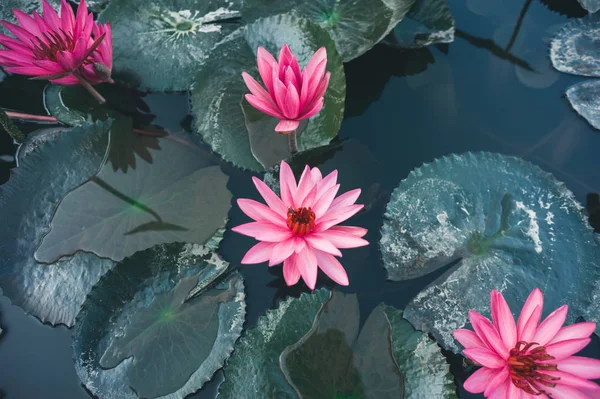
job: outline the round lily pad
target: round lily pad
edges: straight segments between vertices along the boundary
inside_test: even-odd
[[[49,223],[61,197],[94,175],[102,165],[107,149],[110,123],[99,123],[69,130],[60,135],[56,141],[47,142],[31,150],[24,156],[19,157],[19,166],[11,171],[11,179],[0,188],[0,205],[3,210],[0,215],[0,222],[3,227],[0,231],[0,287],[13,303],[44,322],[71,326],[88,292],[103,274],[113,266],[114,262],[84,252],[52,264],[38,264],[33,255],[36,247],[48,229]]]
[[[569,88],[566,93],[568,99],[573,108],[595,128],[600,130],[600,80],[591,80],[585,82],[579,83]]]
[[[594,243],[592,231],[581,206],[564,184],[532,164],[518,158],[489,153],[468,153],[444,157],[414,170],[393,192],[384,215],[380,247],[389,279],[397,281],[420,277],[452,263],[451,268],[413,299],[405,310],[405,316],[416,328],[433,334],[443,347],[459,351],[451,332],[468,324],[468,310],[486,311],[490,290],[495,289],[502,291],[512,309],[519,309],[533,288],[538,287],[546,293],[545,299],[550,309],[569,303],[571,320],[575,320],[590,305],[593,282],[600,278],[600,248]]]
[[[242,277],[236,272],[227,274],[228,266],[214,251],[218,239],[207,245],[173,243],[154,247],[138,253],[122,262],[93,288],[82,309],[73,332],[74,342],[73,346],[76,370],[81,380],[91,393],[101,398],[183,398],[201,388],[223,364],[232,351],[235,342],[241,333],[245,315],[244,291]]]
[[[0,3],[0,20],[4,20],[16,24],[17,22],[13,12],[14,8],[20,10],[30,15],[33,11],[37,11],[41,16],[42,12],[42,0],[2,0]],[[56,10],[60,10],[60,0],[48,0],[49,4],[53,6]],[[11,35],[7,29],[0,23],[0,33],[8,34]]]
[[[230,36],[215,49],[217,56],[209,58],[198,73],[191,94],[191,106],[194,119],[194,129],[212,149],[226,160],[240,167],[261,172],[264,168],[254,156],[251,148],[242,105],[243,95],[249,92],[240,74],[245,71],[257,78],[256,53],[258,46],[263,46],[273,54],[277,54],[283,44],[287,43],[297,57],[300,64],[304,66],[319,47],[325,46],[327,50],[327,70],[332,73],[325,97],[324,105],[320,113],[309,120],[306,128],[298,140],[298,146],[300,151],[326,145],[337,135],[343,116],[345,96],[345,80],[342,61],[329,34],[323,29],[309,21],[291,14],[284,14],[261,19],[239,30]],[[274,140],[278,140],[277,133],[271,131]],[[269,124],[264,124],[263,129],[269,129]],[[265,130],[264,135],[270,134]]]
[[[556,36],[551,43],[550,55],[554,67],[559,71],[572,74],[585,76],[600,77],[600,54],[598,51],[598,43],[600,40],[600,14],[593,14],[583,18],[570,20],[559,30]]]
[[[591,13],[595,13],[600,10],[600,0],[579,0],[580,3],[582,7]]]
[[[380,305],[373,310],[361,329],[358,301],[356,295],[345,295],[335,291],[331,294],[326,290],[317,290],[310,295],[304,294],[297,299],[291,298],[282,302],[278,309],[268,311],[259,321],[257,327],[248,331],[240,340],[234,353],[225,367],[225,381],[219,389],[219,396],[251,399],[264,397],[317,399],[330,398],[413,398],[454,399],[456,388],[449,373],[449,367],[436,344],[424,334],[415,332],[397,311]],[[422,361],[430,361],[424,369]]]
[[[242,5],[242,0],[120,0],[111,2],[99,15],[99,21],[111,23],[113,38],[113,64],[116,79],[123,79],[142,90],[159,91],[187,91],[192,84],[194,75],[200,64],[208,58],[213,47],[225,37],[239,27],[238,21]]]
[[[454,41],[455,25],[454,19],[447,6],[445,0],[417,0],[408,13],[401,22],[397,24],[393,30],[393,42],[387,42],[399,47],[408,48],[414,48],[423,47],[439,43],[450,43]]]
[[[231,205],[231,194],[226,187],[228,179],[210,153],[176,136],[154,137],[132,134],[132,148],[137,149],[138,155],[123,146],[123,142],[111,140],[110,157],[113,161],[106,163],[96,175],[63,198],[52,220],[49,231],[36,251],[35,258],[41,262],[51,262],[81,250],[118,261],[157,244],[176,242],[204,243],[223,225]],[[122,170],[113,167],[114,158],[134,156],[137,160],[133,167]],[[123,130],[131,132],[131,128]]]

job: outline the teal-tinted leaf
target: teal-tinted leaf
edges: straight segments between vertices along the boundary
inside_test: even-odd
[[[103,274],[114,265],[113,261],[98,258],[90,254],[80,253],[50,265],[37,263],[32,254],[46,232],[52,216],[61,198],[68,192],[84,182],[98,171],[105,157],[110,126],[107,122],[68,130],[55,142],[47,142],[19,159],[19,166],[11,171],[12,175],[8,183],[0,187],[0,226],[0,288],[15,304],[47,323],[72,325],[88,292]]]
[[[356,295],[346,295],[334,292],[331,299],[319,314],[311,330],[296,343],[287,348],[280,357],[280,364],[287,380],[299,397],[309,399],[361,398],[370,399],[402,398],[402,377],[395,363],[390,346],[390,326],[381,307],[377,307],[368,318],[359,335],[359,309]]]
[[[23,143],[18,148],[15,156],[18,165],[22,162],[25,157],[35,150],[47,144],[58,140],[62,134],[71,130],[69,127],[52,127],[48,128],[38,129],[26,135]]]
[[[50,232],[44,238],[34,255],[39,262],[52,262],[61,257],[82,250],[118,261],[137,252],[158,244],[176,242],[205,243],[223,223],[230,208],[231,194],[226,187],[228,178],[214,161],[210,154],[188,142],[173,136],[161,138],[134,135],[133,140],[143,142],[150,140],[158,140],[159,148],[151,148],[147,150],[149,157],[137,160],[135,167],[124,171],[115,169],[112,164],[105,164],[98,174],[63,198],[52,220]],[[111,157],[116,156],[111,142]]]
[[[249,92],[241,76],[243,70],[258,79],[259,75],[256,64],[256,51],[259,45],[264,47],[273,54],[277,54],[281,46],[285,43],[289,44],[301,65],[305,65],[316,50],[322,46],[326,47],[328,56],[327,69],[331,74],[329,86],[325,95],[325,104],[320,113],[309,120],[307,127],[298,141],[299,151],[326,145],[336,136],[342,122],[345,94],[345,80],[342,61],[330,36],[326,31],[305,19],[289,14],[284,14],[259,20],[239,30],[218,46],[215,50],[219,57],[210,57],[196,77],[191,96],[191,103],[195,132],[219,154],[226,160],[240,167],[258,171],[265,170],[253,155],[241,105],[244,94]],[[273,130],[274,140],[280,139]]]
[[[433,333],[443,347],[458,350],[451,331],[467,325],[469,309],[486,312],[491,289],[501,290],[513,310],[521,307],[531,290],[539,286],[545,293],[545,308],[554,309],[566,303],[570,306],[570,316],[572,321],[590,305],[592,285],[600,276],[600,248],[595,243],[581,206],[569,191],[551,175],[521,159],[488,153],[469,154],[444,157],[413,171],[393,192],[384,217],[380,246],[388,277],[393,280],[405,280],[425,275],[456,260],[457,264],[413,299],[405,311],[405,317],[418,329]]]
[[[330,292],[324,289],[319,289],[310,294],[303,293],[299,298],[290,298],[280,303],[277,309],[269,310],[260,318],[256,327],[247,331],[237,343],[235,351],[224,368],[225,380],[219,388],[219,398],[259,399],[268,398],[295,398],[292,388],[286,383],[283,373],[279,367],[279,357],[286,347],[296,342],[311,329],[316,316],[330,297]]]
[[[572,74],[586,76],[600,77],[600,55],[598,48],[600,41],[600,14],[594,14],[583,18],[570,20],[559,30],[556,36],[551,43],[550,55],[554,67],[559,71]]]
[[[106,7],[110,0],[86,0],[86,4],[88,8],[89,11],[95,12],[99,12]],[[77,4],[81,3],[80,2],[79,0],[74,0],[73,2]]]
[[[449,366],[438,345],[424,333],[415,330],[403,317],[402,311],[382,305],[391,327],[391,340],[394,357],[404,377],[404,397],[408,399],[422,399],[426,398],[439,399],[458,399],[457,388],[454,382],[454,378],[450,372]]]
[[[583,8],[590,12],[591,13],[595,13],[600,10],[600,0],[579,0],[579,1]]]
[[[450,43],[454,41],[455,23],[453,18],[446,4],[445,0],[416,0],[416,2],[404,19],[394,28],[393,33],[394,40],[393,44],[400,47],[411,48],[422,47],[438,43]]]
[[[110,22],[113,30],[113,68],[117,78],[123,78],[133,85],[143,90],[160,91],[179,91],[188,90],[192,83],[194,75],[200,64],[208,58],[212,48],[220,41],[239,26],[236,20],[240,17],[242,0],[233,0],[225,2],[216,0],[121,0],[110,2],[98,19],[103,22]]]
[[[95,395],[102,398],[183,398],[201,388],[223,364],[232,351],[234,344],[241,332],[245,314],[245,306],[242,277],[237,273],[225,274],[229,266],[207,246],[175,243],[153,247],[126,259],[96,285],[86,300],[73,333],[76,370],[82,382]]]
[[[0,20],[5,20],[12,23],[17,23],[16,19],[13,12],[13,9],[18,9],[30,15],[34,10],[41,14],[42,14],[42,0],[2,0],[0,3]],[[60,10],[60,0],[47,0],[56,10]],[[0,23],[0,33],[8,34],[11,35],[7,29],[2,25]]]
[[[590,80],[575,85],[569,88],[566,93],[568,99],[573,108],[595,128],[600,129],[600,80]]]
[[[13,139],[17,143],[21,143],[24,139],[24,135],[20,130],[8,116],[4,110],[0,109],[0,125]]]
[[[134,116],[143,123],[148,123],[153,119],[154,115],[142,115],[139,109],[144,107],[144,103],[133,90],[113,84],[102,84],[95,87],[108,102],[101,104],[81,86],[63,86],[48,84],[44,91],[44,105],[48,113],[63,123],[70,126],[82,126],[88,119],[105,121],[109,118],[118,118],[124,115]]]

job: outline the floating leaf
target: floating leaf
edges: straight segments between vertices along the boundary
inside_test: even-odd
[[[573,108],[595,128],[600,130],[600,81],[596,80],[592,80],[576,84],[568,89],[566,93],[567,97]]]
[[[600,10],[600,0],[579,0],[580,3],[582,7],[591,13],[595,13]]]
[[[116,77],[124,77],[132,84],[143,90],[162,91],[183,91],[189,89],[193,81],[194,74],[202,63],[208,58],[212,48],[225,37],[236,29],[239,25],[236,21],[240,16],[242,0],[231,0],[226,2],[217,0],[124,0],[110,2],[98,18],[102,22],[110,22],[113,30],[113,59]]]
[[[176,242],[204,243],[223,223],[230,208],[231,194],[226,187],[228,178],[214,161],[211,155],[190,143],[174,136],[160,138],[134,135],[133,140],[143,142],[150,140],[158,140],[159,148],[149,148],[150,159],[138,160],[134,167],[125,171],[117,170],[110,164],[104,165],[97,175],[64,197],[52,220],[50,232],[45,236],[35,254],[36,259],[41,262],[50,262],[81,250],[119,261],[128,256],[157,244]],[[111,158],[115,156],[114,148],[111,142]]]
[[[443,347],[458,350],[451,331],[467,325],[469,309],[485,312],[488,305],[489,292],[493,289],[501,290],[513,309],[519,308],[533,288],[538,287],[551,294],[545,298],[549,308],[556,308],[569,302],[572,321],[589,305],[592,283],[600,278],[600,249],[595,243],[581,206],[567,189],[552,176],[533,165],[520,159],[488,153],[469,154],[444,157],[413,171],[398,187],[392,195],[384,217],[380,247],[389,278],[396,281],[419,277],[457,261],[455,265],[414,298],[405,311],[405,316],[416,328],[433,334]]]
[[[68,132],[72,129],[65,127],[56,127],[52,128],[48,128],[38,129],[26,135],[23,143],[18,148],[15,156],[18,165],[22,162],[25,157],[35,150],[49,143],[59,140],[61,135],[66,132]]]
[[[84,182],[98,171],[105,157],[110,127],[110,123],[99,123],[67,131],[55,142],[49,142],[32,150],[26,156],[19,158],[19,166],[11,171],[11,177],[7,184],[0,186],[0,206],[3,211],[0,215],[0,287],[13,303],[39,318],[43,322],[72,325],[88,292],[101,276],[114,265],[113,261],[98,258],[90,254],[80,253],[51,265],[36,263],[33,253],[45,233],[60,199],[68,192]]]
[[[284,14],[262,19],[239,30],[218,46],[214,51],[220,56],[209,58],[196,77],[191,96],[192,113],[194,117],[194,129],[212,149],[228,161],[240,167],[260,171],[265,170],[252,154],[241,103],[244,95],[248,90],[240,74],[245,71],[258,79],[255,52],[260,44],[275,55],[284,43],[289,44],[301,65],[305,65],[316,50],[322,46],[326,46],[328,56],[327,69],[331,74],[323,108],[319,114],[309,120],[307,127],[297,142],[300,151],[326,145],[336,136],[342,122],[345,94],[345,81],[342,61],[328,33],[309,21],[290,14]],[[278,139],[277,134],[273,131],[274,140]]]
[[[600,14],[594,14],[583,18],[570,20],[559,30],[556,36],[551,43],[550,55],[554,67],[559,71],[572,74],[585,76],[600,77],[600,55],[598,51],[598,47],[600,40]]]
[[[82,126],[88,119],[105,121],[109,118],[116,118],[126,116],[134,116],[144,124],[151,122],[155,115],[143,114],[139,110],[147,107],[134,91],[118,85],[103,84],[94,86],[108,102],[101,104],[81,86],[63,86],[48,84],[44,90],[44,105],[48,113],[63,123],[70,126]]]
[[[34,10],[41,14],[42,12],[42,0],[2,0],[0,3],[0,20],[5,20],[12,23],[18,23],[13,12],[14,9],[18,9],[30,15]],[[60,0],[47,0],[55,9],[59,10]],[[10,34],[8,30],[0,23],[0,33]]]
[[[200,389],[223,364],[232,351],[235,342],[241,333],[245,315],[245,306],[242,277],[236,272],[224,275],[229,265],[213,252],[217,239],[209,246],[176,243],[152,247],[125,260],[99,282],[89,295],[78,318],[74,333],[74,355],[77,373],[84,384],[94,395],[104,398],[129,398],[146,397],[181,398]]]
[[[445,0],[416,0],[416,2],[404,19],[393,29],[393,44],[399,47],[410,48],[414,48],[427,46],[439,43],[450,43],[454,41],[455,23],[451,13],[446,4]]]
[[[24,139],[24,135],[11,119],[8,116],[4,110],[0,109],[0,125],[13,139],[17,143],[21,143]]]
[[[404,378],[404,394],[406,398],[413,399],[425,398],[448,399],[458,399],[454,378],[450,372],[448,364],[438,345],[424,333],[415,330],[403,317],[403,312],[387,306],[382,306],[391,326],[391,340],[394,357]]]
[[[280,303],[277,309],[269,310],[259,319],[256,327],[247,331],[240,339],[236,345],[236,349],[224,368],[225,380],[220,387],[218,397],[229,398],[259,399],[266,398],[295,398],[292,388],[287,384],[278,363],[279,357],[286,347],[296,342],[307,332],[311,329],[314,320],[324,304],[330,297],[330,292],[324,289],[319,289],[310,294],[303,293],[299,298],[290,298]]]

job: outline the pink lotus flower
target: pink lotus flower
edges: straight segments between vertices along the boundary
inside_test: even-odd
[[[361,238],[368,232],[365,228],[346,226],[336,226],[361,210],[364,205],[354,204],[360,195],[361,189],[355,189],[335,198],[340,186],[337,182],[337,170],[323,178],[318,168],[306,167],[297,185],[293,174],[288,164],[282,161],[280,171],[280,198],[261,180],[254,176],[253,181],[267,205],[248,199],[238,199],[238,204],[243,212],[256,221],[235,227],[233,231],[249,236],[261,241],[249,250],[242,260],[242,264],[255,264],[268,261],[270,267],[283,262],[283,275],[288,286],[296,284],[301,276],[310,289],[315,289],[318,267],[333,280],[340,285],[348,285],[349,281],[345,270],[335,256],[343,256],[338,248],[353,248],[368,245],[367,241]]]
[[[281,133],[290,133],[298,128],[300,120],[307,119],[315,115],[322,109],[324,102],[323,96],[329,83],[330,73],[326,72],[327,56],[325,47],[321,47],[311,58],[305,68],[301,71],[298,61],[286,43],[279,53],[279,62],[266,50],[262,47],[258,47],[257,58],[258,69],[266,90],[253,78],[246,72],[241,73],[248,88],[252,94],[246,94],[245,98],[255,108],[264,113],[281,119],[274,131]]]
[[[89,13],[84,0],[80,2],[76,16],[66,0],[62,0],[60,17],[47,1],[43,0],[43,17],[34,11],[32,17],[15,8],[14,15],[21,26],[4,21],[0,22],[16,37],[0,34],[0,42],[6,49],[0,50],[0,64],[10,73],[32,76],[36,79],[46,79],[60,85],[95,84],[111,80],[110,76],[112,67],[112,38],[109,24],[94,24],[93,14]]]
[[[600,398],[600,387],[589,379],[600,379],[600,360],[572,355],[585,347],[590,341],[589,336],[594,332],[596,324],[590,321],[562,327],[567,315],[568,306],[564,305],[550,314],[544,321],[540,323],[543,305],[543,293],[538,289],[534,289],[526,300],[516,325],[512,314],[502,294],[495,290],[491,291],[491,304],[492,322],[477,312],[469,311],[469,317],[475,331],[460,329],[454,331],[454,336],[465,348],[464,355],[473,361],[483,366],[465,381],[464,388],[471,393],[484,393],[485,398],[504,399],[589,399]]]

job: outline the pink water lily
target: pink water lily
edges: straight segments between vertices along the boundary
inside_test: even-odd
[[[368,232],[364,228],[349,226],[336,226],[361,210],[364,205],[354,204],[360,195],[361,189],[350,190],[336,198],[340,186],[337,182],[337,169],[323,178],[319,169],[306,166],[298,184],[289,165],[282,160],[280,170],[280,198],[259,178],[253,177],[254,184],[267,205],[248,199],[238,199],[238,204],[243,212],[255,221],[235,227],[233,231],[252,237],[261,241],[248,251],[242,260],[242,264],[255,264],[269,261],[269,267],[283,263],[283,275],[287,285],[291,286],[297,283],[301,276],[310,290],[315,288],[318,267],[339,285],[349,285],[348,276],[336,256],[341,257],[340,248],[353,248],[368,245],[367,241],[361,238]]]
[[[464,388],[471,393],[483,393],[486,398],[499,399],[589,399],[600,398],[600,386],[589,380],[600,378],[600,360],[573,355],[585,347],[590,341],[590,335],[594,332],[596,324],[592,322],[584,322],[562,327],[567,315],[568,306],[564,305],[553,312],[540,324],[543,305],[543,293],[538,289],[534,289],[526,300],[516,324],[508,305],[501,293],[495,290],[491,291],[491,307],[492,321],[472,310],[468,313],[474,330],[460,329],[454,331],[454,336],[464,347],[463,355],[483,366],[465,381]]]
[[[324,102],[324,95],[330,79],[330,73],[326,72],[327,56],[325,47],[321,47],[312,57],[302,71],[296,58],[291,51],[288,45],[284,44],[280,52],[278,61],[266,50],[262,47],[258,47],[257,56],[258,71],[267,90],[246,72],[242,73],[243,78],[251,94],[246,94],[245,98],[253,107],[266,114],[281,119],[274,130],[280,133],[291,133],[298,128],[300,120],[307,119],[317,114],[322,109]]]
[[[85,0],[81,0],[76,15],[66,0],[62,0],[60,17],[47,1],[43,0],[43,17],[34,11],[32,17],[15,8],[14,13],[19,25],[5,21],[1,23],[16,37],[0,34],[0,44],[6,48],[0,51],[0,64],[6,71],[11,73],[32,76],[37,79],[44,79],[60,85],[95,84],[111,80],[112,60],[112,38],[109,24],[96,24],[93,19],[93,14],[88,12]]]

